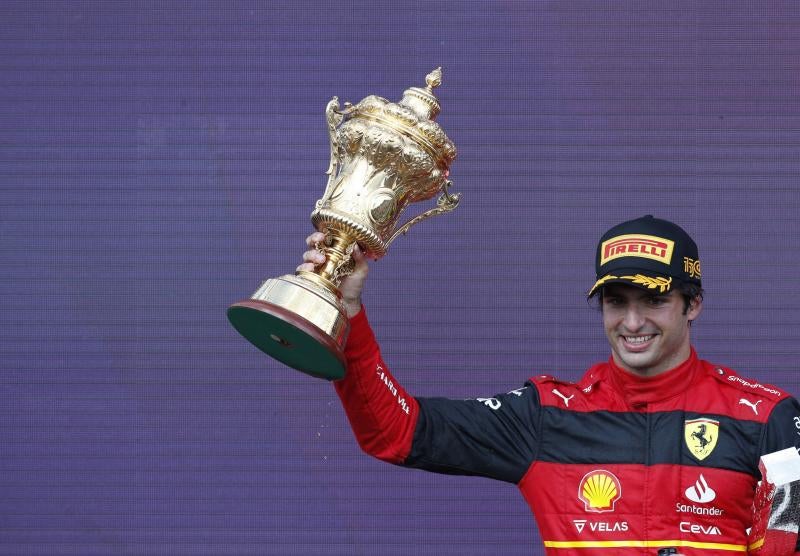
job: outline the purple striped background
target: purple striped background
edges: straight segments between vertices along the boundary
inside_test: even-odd
[[[594,242],[610,224],[648,213],[678,221],[698,240],[703,260],[706,310],[693,332],[702,356],[798,393],[800,201],[800,10],[796,3],[660,2],[227,2],[5,1],[0,8],[0,555],[168,554],[373,555],[541,554],[540,541],[527,508],[513,486],[477,479],[431,475],[383,465],[360,454],[330,385],[281,367],[239,338],[224,318],[227,305],[250,294],[263,279],[289,272],[298,264],[314,201],[322,195],[329,157],[323,107],[334,94],[353,103],[372,93],[396,100],[437,65],[444,68],[439,121],[460,150],[451,175],[464,200],[456,213],[420,224],[373,267],[365,302],[394,374],[415,394],[469,397],[508,391],[540,371],[573,378],[608,353],[597,315],[582,297],[593,281]]]

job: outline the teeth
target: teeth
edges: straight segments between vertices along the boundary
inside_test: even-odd
[[[648,341],[653,338],[653,335],[648,335],[644,336],[630,336],[624,337],[627,342],[633,344],[639,344],[644,343]]]

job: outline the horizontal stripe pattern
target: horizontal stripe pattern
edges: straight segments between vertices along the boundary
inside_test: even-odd
[[[590,464],[637,464],[648,465],[669,464],[720,468],[758,476],[757,466],[759,444],[764,425],[755,422],[738,420],[726,416],[679,411],[647,413],[598,411],[590,412],[575,412],[553,407],[543,407],[540,449],[537,460],[547,462]],[[713,451],[702,461],[692,455],[684,438],[685,421],[708,417],[719,422],[719,438]],[[657,438],[659,442],[651,442],[647,439]]]
[[[746,545],[723,543],[716,543],[679,540],[625,540],[623,541],[544,541],[544,545],[548,548],[563,549],[586,548],[648,548],[679,547],[746,553],[748,549]]]

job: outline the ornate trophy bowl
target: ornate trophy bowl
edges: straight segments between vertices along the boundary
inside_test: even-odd
[[[434,120],[441,107],[432,90],[441,83],[441,68],[426,76],[427,88],[408,88],[400,102],[394,104],[378,96],[368,96],[354,106],[348,103],[341,110],[336,96],[327,104],[326,113],[331,149],[328,184],[310,217],[314,227],[326,235],[325,242],[316,247],[326,254],[326,263],[312,272],[305,271],[266,280],[250,298],[228,307],[227,315],[234,328],[259,349],[287,365],[310,375],[331,380],[342,378],[346,372],[343,348],[350,329],[337,285],[353,270],[352,251],[357,242],[367,257],[376,259],[384,256],[394,239],[425,218],[453,210],[458,204],[458,195],[449,195],[449,168],[456,155],[456,148]],[[428,200],[438,194],[436,206],[398,226],[400,214],[412,203]]]

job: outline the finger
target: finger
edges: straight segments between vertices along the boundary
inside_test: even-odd
[[[315,265],[311,263],[303,263],[296,268],[296,271],[304,271],[313,272],[315,269]]]
[[[303,253],[303,260],[307,263],[312,263],[316,265],[324,263],[326,259],[325,254],[315,249],[311,249]]]
[[[353,251],[353,258],[357,264],[366,263],[367,259],[367,255],[361,247],[357,243]],[[377,261],[379,257],[375,256],[371,256],[373,261]]]
[[[323,243],[325,239],[325,234],[317,231],[311,234],[306,238],[306,242],[307,246],[312,247],[319,243]]]

